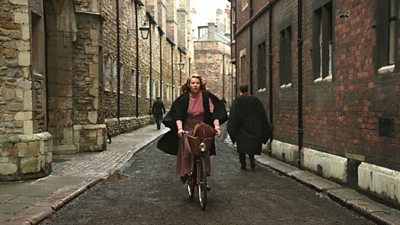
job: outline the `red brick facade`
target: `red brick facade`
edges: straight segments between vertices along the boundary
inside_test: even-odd
[[[248,6],[242,10],[241,0],[232,3],[232,11],[236,12],[235,31],[236,49],[231,50],[236,53],[232,58],[236,61],[239,82],[251,83],[253,94],[263,100],[274,127],[274,140],[298,146],[300,138],[303,147],[347,158],[352,158],[372,164],[396,170],[400,170],[400,100],[399,45],[400,41],[397,30],[395,42],[395,64],[382,66],[377,63],[379,46],[377,39],[379,28],[377,9],[389,1],[370,1],[366,0],[354,1],[335,0],[331,1],[247,0]],[[324,4],[332,4],[332,75],[330,79],[315,80],[313,70],[313,19],[319,7]],[[282,87],[280,83],[280,31],[289,26],[291,30],[291,86]],[[257,59],[258,44],[266,42],[265,73],[265,91],[260,91],[257,79]],[[298,25],[301,21],[301,49],[298,44],[299,32]],[[244,80],[240,75],[244,67],[246,76]],[[302,20],[298,21],[298,12],[302,13]],[[272,27],[269,20],[272,11]],[[299,136],[299,130],[303,131],[303,137]],[[299,55],[301,55],[301,66],[299,66]],[[272,77],[272,90],[269,88]],[[245,61],[240,60],[246,54]],[[303,3],[299,8],[298,2]],[[396,21],[396,27],[400,27]],[[301,97],[299,102],[299,92]]]

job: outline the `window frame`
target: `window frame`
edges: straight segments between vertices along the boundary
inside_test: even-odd
[[[258,91],[259,91],[266,88],[266,75],[267,77],[266,70],[266,43],[267,42],[263,41],[257,45],[257,83]]]
[[[398,47],[399,31],[398,26],[399,17],[398,19],[399,14],[398,10],[399,4],[396,0],[375,0],[375,22],[374,26],[376,34],[376,51],[375,58],[376,68],[379,74],[391,73],[395,71],[395,66],[397,71],[399,70],[399,60],[397,58],[399,53],[397,49]]]
[[[313,81],[316,82],[329,80],[333,80],[332,79],[334,73],[333,68],[334,61],[333,56],[334,44],[334,34],[333,1],[325,1],[318,5],[313,8],[313,18],[312,55]]]
[[[290,25],[280,30],[280,34],[279,55],[279,61],[280,87],[283,88],[291,87],[292,83],[292,66],[293,61],[292,56],[292,26]]]

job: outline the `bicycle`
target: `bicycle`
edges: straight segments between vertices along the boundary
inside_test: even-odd
[[[196,188],[197,190],[198,198],[201,209],[205,211],[207,200],[207,193],[208,189],[207,184],[207,167],[205,158],[206,154],[209,154],[209,150],[213,141],[214,137],[206,138],[196,137],[186,134],[191,147],[192,152],[194,155],[194,160],[193,169],[189,176],[186,186],[189,197],[192,201]]]

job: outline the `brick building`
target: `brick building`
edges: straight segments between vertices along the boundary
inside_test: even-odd
[[[323,176],[368,192],[398,204],[400,203],[400,133],[398,127],[400,123],[400,68],[399,6],[396,0],[352,1],[330,0],[291,1],[286,0],[231,0],[233,40],[232,57],[238,71],[238,83],[250,83],[252,94],[258,96],[264,103],[273,126],[273,139],[269,153],[276,158],[312,171]]]
[[[0,6],[0,113],[0,181],[40,177],[51,173],[52,154],[62,154],[86,151],[103,151],[106,147],[106,126],[113,135],[133,130],[151,122],[149,110],[156,96],[161,96],[168,108],[179,92],[179,76],[186,76],[191,67],[190,58],[193,54],[193,43],[191,36],[190,0],[104,0],[47,0],[4,0]],[[147,40],[140,35],[140,30],[150,31]],[[179,69],[179,64],[186,65],[183,69]]]
[[[216,9],[216,18],[215,22],[209,22],[207,26],[202,26],[198,27],[197,36],[196,40],[194,42],[194,73],[200,74],[206,80],[208,89],[221,99],[226,99],[228,107],[233,99],[234,79],[235,73],[234,73],[231,62],[230,38],[230,31],[229,26],[230,22],[229,18],[230,12],[229,8],[224,11],[220,9]]]

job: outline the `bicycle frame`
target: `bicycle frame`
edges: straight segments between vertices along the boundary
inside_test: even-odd
[[[201,140],[201,141],[196,150],[195,150],[191,152],[196,152],[194,159],[194,167],[189,179],[187,183],[187,191],[190,199],[193,199],[195,188],[197,189],[199,202],[202,209],[203,210],[205,210],[207,199],[207,169],[205,157],[205,154],[209,154],[209,151],[207,150],[207,146],[204,140]]]

